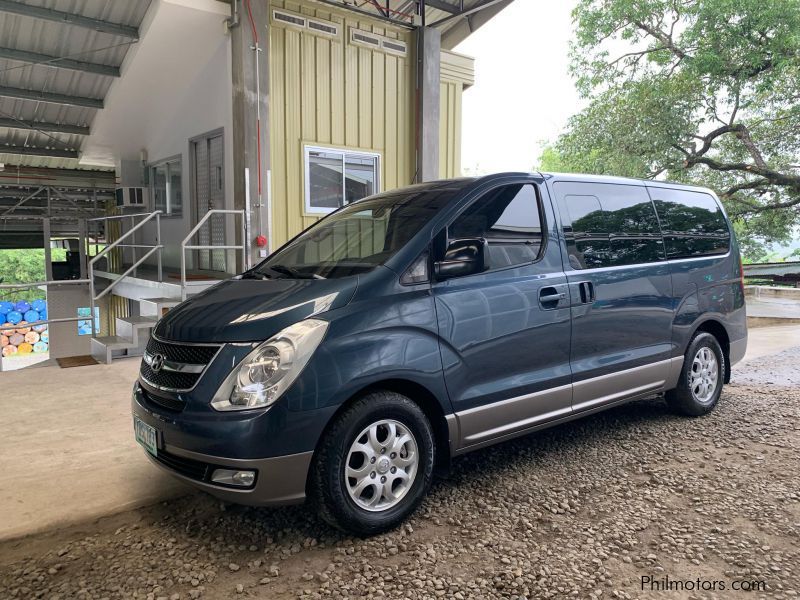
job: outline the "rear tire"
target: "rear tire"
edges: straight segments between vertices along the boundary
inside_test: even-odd
[[[722,391],[725,368],[725,357],[718,341],[711,333],[699,332],[691,340],[685,354],[678,387],[665,393],[666,402],[673,411],[686,416],[700,416],[711,412],[718,403]]]
[[[338,416],[321,440],[314,458],[309,486],[309,497],[323,519],[330,524],[347,532],[363,536],[378,534],[396,527],[418,507],[431,485],[435,458],[435,445],[431,426],[422,410],[408,398],[394,392],[377,391],[360,398]]]

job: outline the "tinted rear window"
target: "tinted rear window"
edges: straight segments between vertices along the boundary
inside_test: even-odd
[[[650,188],[650,193],[653,199],[660,221],[669,258],[683,258],[727,253],[730,246],[730,232],[724,214],[713,197],[706,193],[672,189]]]
[[[554,186],[566,236],[570,263],[573,268],[580,269],[653,262],[664,260],[663,243],[655,210],[646,189],[640,186],[575,182],[558,182]]]

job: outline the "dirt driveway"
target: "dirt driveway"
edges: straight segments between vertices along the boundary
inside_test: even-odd
[[[400,530],[367,540],[353,539],[325,527],[302,507],[273,510],[223,506],[206,495],[198,494],[80,527],[0,545],[0,598],[266,598],[328,597],[449,598],[796,598],[800,589],[800,349],[752,361],[726,389],[719,408],[709,417],[693,420],[672,416],[659,399],[642,401],[457,459],[451,478],[438,482],[419,514]]]

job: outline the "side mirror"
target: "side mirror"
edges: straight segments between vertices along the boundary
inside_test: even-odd
[[[434,263],[434,271],[437,279],[445,279],[480,273],[486,269],[485,259],[487,243],[484,238],[463,238],[453,240],[449,243],[443,260]]]

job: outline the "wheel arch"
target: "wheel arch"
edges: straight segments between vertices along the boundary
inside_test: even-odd
[[[722,349],[725,361],[724,383],[729,383],[731,376],[730,353],[730,339],[727,331],[725,327],[720,321],[713,319],[709,319],[698,324],[689,339],[693,339],[696,334],[700,332],[705,332],[711,334],[716,338]]]
[[[388,378],[372,382],[362,387],[343,402],[331,416],[322,431],[314,449],[314,459],[316,457],[320,444],[337,418],[357,400],[375,391],[390,391],[403,395],[419,406],[431,424],[433,431],[436,448],[436,456],[435,469],[437,474],[445,474],[449,471],[451,457],[450,446],[450,432],[441,402],[437,399],[436,395],[427,388],[419,383],[408,379],[398,378]],[[306,485],[307,490],[312,474],[310,469]]]

